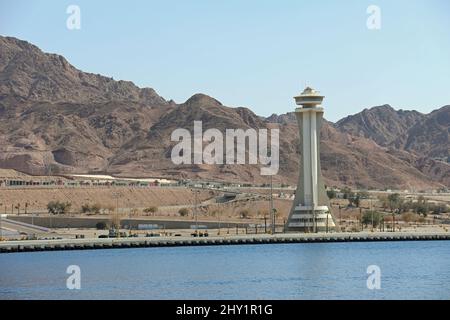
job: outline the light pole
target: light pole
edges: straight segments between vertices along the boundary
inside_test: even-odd
[[[361,231],[364,231],[363,219],[362,214],[362,208],[360,207],[359,209],[360,213],[360,217]]]
[[[339,212],[339,227],[341,227],[341,206],[342,205],[338,204]]]
[[[116,237],[120,237],[120,215],[118,210],[120,209],[118,207],[119,197],[122,195],[118,192],[113,192],[112,194],[116,201],[116,210],[115,214],[117,218],[116,235]],[[113,221],[116,220],[113,215]]]
[[[0,242],[2,239],[2,214],[0,214]],[[0,203],[0,206],[4,204]]]
[[[215,211],[217,212],[218,224],[218,235],[220,235],[221,228],[220,215],[220,210]]]
[[[196,233],[198,233],[198,220],[197,203],[198,199],[197,198],[197,194],[200,192],[197,190],[195,190],[194,195],[195,200],[194,207],[195,224],[196,226]]]
[[[395,213],[393,209],[392,214],[392,232],[395,232]]]
[[[265,214],[264,216],[264,231],[266,235],[267,233],[267,218]]]
[[[373,233],[374,225],[374,212],[372,208],[372,200],[371,198],[369,199],[370,207],[372,222],[372,231]]]
[[[271,213],[272,235],[275,234],[275,214],[273,204],[273,177],[274,176],[270,175],[270,209]]]

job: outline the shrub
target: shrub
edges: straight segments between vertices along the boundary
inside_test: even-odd
[[[47,209],[50,214],[62,214],[66,213],[70,210],[71,204],[72,203],[66,202],[54,201],[50,201],[47,206]]]
[[[183,217],[188,215],[189,213],[188,209],[186,208],[181,208],[181,210],[180,208],[178,212],[179,214],[179,215]]]
[[[336,197],[336,193],[335,190],[327,190],[327,195],[329,199],[334,199]]]
[[[147,214],[152,214],[152,215],[156,213],[158,210],[158,208],[154,206],[153,206],[146,208],[142,211]]]
[[[403,199],[401,199],[400,194],[396,193],[392,193],[394,194],[389,194],[389,196],[387,198],[388,204],[391,211],[392,212],[401,208],[402,207]]]
[[[244,209],[240,211],[240,217],[243,219],[247,219],[249,216],[249,210],[245,209]]]
[[[372,225],[372,218],[373,220],[373,226],[376,227],[379,225],[383,218],[383,214],[379,212],[375,211],[365,211],[362,217],[362,222],[365,226],[370,225]]]
[[[438,214],[447,213],[448,211],[448,207],[444,204],[434,204],[430,206],[430,212],[431,210],[433,214]]]
[[[91,213],[96,213],[96,214],[100,213],[101,208],[102,208],[100,204],[96,203],[92,205],[91,208]]]
[[[81,212],[84,213],[100,213],[101,208],[102,208],[100,204],[96,203],[92,205],[87,204],[83,204],[81,207]]]
[[[343,194],[343,199],[349,199],[354,197],[354,194],[350,188],[346,187],[344,187],[341,191]]]
[[[401,219],[405,222],[409,223],[410,222],[417,222],[419,217],[415,214],[411,212],[407,212],[402,214]]]
[[[107,224],[104,222],[98,222],[96,225],[96,229],[99,230],[103,230],[107,229]]]
[[[367,191],[361,191],[356,194],[358,195],[360,199],[367,199],[371,196],[370,195]]]

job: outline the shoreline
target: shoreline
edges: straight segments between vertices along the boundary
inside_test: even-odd
[[[72,239],[48,240],[34,240],[6,241],[0,242],[0,253],[33,252],[44,251],[82,250],[105,249],[159,247],[203,246],[236,245],[265,244],[312,243],[362,242],[410,241],[425,241],[450,240],[450,232],[434,233],[390,232],[380,232],[378,233],[327,233],[311,234],[287,233],[271,235],[264,234],[260,235],[244,235],[214,236],[202,238],[186,237],[174,237],[116,238]]]

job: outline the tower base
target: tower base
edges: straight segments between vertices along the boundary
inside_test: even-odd
[[[333,231],[336,227],[332,217],[327,206],[314,207],[314,211],[311,206],[297,206],[295,210],[286,224],[285,229],[286,232],[324,232]]]

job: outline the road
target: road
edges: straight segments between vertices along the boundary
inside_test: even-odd
[[[1,234],[5,237],[8,234],[12,235],[13,233],[18,234],[22,233],[27,234],[36,234],[49,233],[50,231],[49,229],[38,226],[36,226],[29,224],[16,221],[4,218],[0,218],[1,219],[0,223],[2,231],[3,233],[3,229],[6,232]]]

